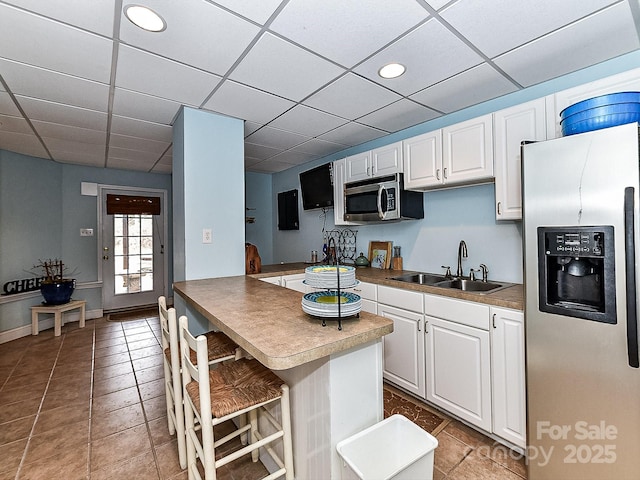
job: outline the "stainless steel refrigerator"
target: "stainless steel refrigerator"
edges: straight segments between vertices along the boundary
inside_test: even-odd
[[[639,157],[638,124],[634,123],[522,146],[523,221],[526,343],[528,470],[530,480],[640,479],[640,374],[638,354],[638,265],[640,240],[639,193]]]

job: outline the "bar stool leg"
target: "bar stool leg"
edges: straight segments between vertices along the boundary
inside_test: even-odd
[[[292,450],[292,433],[290,415],[290,403],[289,388],[286,384],[282,386],[281,408],[282,416],[283,441],[284,455],[284,462],[286,470],[285,480],[294,480],[293,448]]]

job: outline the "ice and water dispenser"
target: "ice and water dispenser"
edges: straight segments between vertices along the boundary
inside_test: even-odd
[[[615,284],[615,262],[613,232],[613,226],[574,226],[570,227],[538,227],[539,307],[540,311],[606,323],[616,324]]]

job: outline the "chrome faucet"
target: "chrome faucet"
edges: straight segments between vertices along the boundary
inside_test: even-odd
[[[459,278],[463,278],[462,258],[466,258],[468,257],[467,248],[466,244],[464,240],[461,240],[459,244],[458,255],[458,263],[456,276]]]

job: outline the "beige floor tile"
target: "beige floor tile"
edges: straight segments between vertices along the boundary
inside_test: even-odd
[[[0,424],[21,418],[34,415],[37,413],[41,402],[41,397],[36,397],[29,399],[20,401],[4,405],[0,408]]]
[[[0,425],[0,445],[11,443],[20,439],[27,438],[29,435],[33,426],[36,416],[32,415],[5,423]]]
[[[31,374],[20,375],[20,372],[16,371],[10,376],[8,378],[6,382],[2,387],[1,391],[29,385],[46,383],[49,379],[51,375],[51,370],[43,370],[43,371]]]
[[[125,389],[99,396],[93,398],[93,412],[97,414],[116,410],[140,402],[140,400],[137,387],[124,388]]]
[[[82,389],[64,389],[52,392],[47,392],[41,410],[44,411],[51,410],[60,407],[71,405],[85,405],[89,403],[91,393],[90,388],[84,388]]]
[[[4,445],[0,445],[0,467],[0,471],[5,472],[11,471],[16,472],[21,461],[28,440],[25,438]]]
[[[476,448],[480,446],[487,446],[492,445],[493,441],[475,430],[456,420],[454,420],[445,427],[444,431],[455,438],[461,441],[472,448]]]
[[[159,344],[153,346],[145,347],[138,349],[130,351],[130,355],[132,360],[136,360],[142,358],[148,357],[149,356],[158,355],[162,353],[162,349]]]
[[[170,436],[168,425],[168,421],[166,416],[154,419],[148,422],[149,429],[151,433],[152,441],[153,445],[157,447],[164,444],[169,442],[175,439],[175,434]]]
[[[148,436],[146,425],[139,425],[94,441],[91,444],[91,469],[100,469],[112,464],[118,463],[137,456],[147,453],[151,451],[151,447]]]
[[[483,455],[473,452],[464,459],[452,472],[447,475],[447,480],[522,480],[522,478],[506,468],[489,459]]]
[[[119,364],[131,361],[130,356],[128,351],[126,352],[118,353],[106,356],[98,357],[95,360],[95,368],[100,368],[108,366],[113,365]]]
[[[99,413],[95,412],[92,417],[91,434],[92,440],[96,440],[133,427],[143,424],[145,421],[142,409],[141,404],[137,403],[126,407],[112,411]]]
[[[136,480],[158,480],[159,476],[153,454],[150,451],[141,455],[126,460],[121,462],[108,465],[100,469],[92,469],[91,474],[91,480],[135,479]]]
[[[93,396],[96,397],[117,391],[136,386],[136,376],[132,373],[127,373],[125,374],[94,381],[93,388]]]
[[[434,466],[446,474],[447,474],[463,460],[472,450],[472,448],[448,434],[442,431],[441,433],[437,435],[438,443],[434,456]]]
[[[155,336],[152,335],[151,338],[137,340],[128,342],[129,349],[131,351],[143,348],[156,346],[160,344],[159,343]]]
[[[94,355],[96,359],[105,356],[107,356],[119,353],[123,353],[128,352],[128,348],[125,342],[124,344],[113,345],[95,350],[95,355]]]
[[[17,402],[17,401],[26,400],[43,395],[48,382],[46,381],[41,381],[31,384],[18,386],[13,388],[6,388],[0,391],[0,405],[4,405]]]
[[[104,367],[102,368],[96,368],[94,371],[94,381],[97,381],[116,376],[134,372],[133,371],[132,363],[128,362]]]
[[[165,395],[163,395],[158,397],[152,398],[143,402],[143,407],[148,421],[150,421],[166,415],[167,414],[166,405],[166,399]]]
[[[55,459],[47,458],[40,458],[31,463],[23,465],[20,471],[20,480],[33,480],[56,479],[75,480],[86,479],[88,475],[88,444],[80,444],[71,449],[58,449],[55,455]]]
[[[33,463],[45,458],[55,457],[57,462],[57,457],[65,452],[70,452],[88,444],[89,436],[89,420],[87,419],[82,421],[67,425],[63,425],[33,436],[29,442],[25,458],[25,463]]]
[[[40,412],[34,428],[34,434],[38,435],[62,426],[75,424],[75,423],[89,420],[89,402],[85,402],[81,404],[66,405],[53,409]]]
[[[145,369],[141,370],[136,370],[135,374],[138,384],[141,384],[164,378],[164,368],[162,364]]]
[[[164,479],[172,477],[180,473],[182,469],[180,468],[177,446],[177,440],[174,440],[155,448],[157,461],[158,463],[161,478]]]
[[[148,328],[138,330],[134,333],[127,331],[125,335],[126,335],[127,343],[129,344],[131,350],[131,345],[137,342],[144,340],[151,339],[157,342],[154,333]]]
[[[54,378],[51,380],[47,390],[47,395],[53,392],[58,392],[68,390],[79,390],[90,391],[92,382],[92,375],[89,368],[87,371],[70,375],[61,376]]]
[[[164,378],[149,382],[139,385],[140,395],[143,401],[163,395],[165,395],[166,388],[165,387]]]

